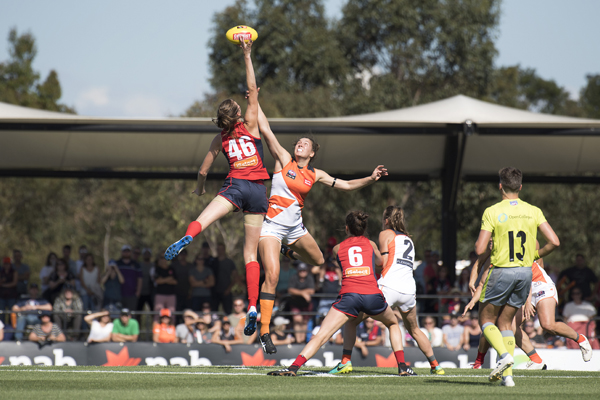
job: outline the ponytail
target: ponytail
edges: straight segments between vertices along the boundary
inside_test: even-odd
[[[397,206],[388,206],[385,210],[383,215],[384,223],[387,218],[388,222],[385,227],[401,232],[406,235],[410,236],[405,226],[404,211],[401,207]]]

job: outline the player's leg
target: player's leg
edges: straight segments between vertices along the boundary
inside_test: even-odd
[[[402,343],[401,332],[396,315],[388,305],[387,308],[381,313],[371,317],[381,322],[388,328],[389,332],[391,345],[398,364],[399,376],[413,376],[417,374],[405,363],[404,351]]]
[[[528,321],[523,321],[522,314],[522,309],[519,309],[516,314],[515,319],[515,323],[516,327],[515,332],[515,341],[516,345],[524,351],[531,360],[526,364],[526,368],[534,370],[541,369],[546,369],[547,367],[538,354],[535,348],[531,342],[528,335],[523,329],[523,324]]]
[[[273,237],[261,237],[258,246],[265,274],[265,280],[262,286],[260,294],[261,322],[260,333],[259,337],[265,353],[270,354],[276,353],[277,351],[270,337],[270,326],[275,297],[276,289],[279,279],[280,265],[279,258],[280,254],[279,251],[281,244],[277,238]]]
[[[478,353],[475,361],[473,364],[472,368],[475,369],[481,369],[484,363],[485,357],[490,347],[489,343],[483,334],[482,334],[479,340],[478,349]]]
[[[592,356],[592,350],[588,340],[585,336],[579,334],[565,323],[555,320],[556,300],[552,297],[548,297],[538,301],[538,307],[537,307],[540,324],[543,329],[554,335],[557,335],[574,340],[579,344],[584,361],[590,361]]]
[[[199,234],[205,229],[213,223],[226,215],[235,209],[234,205],[220,196],[214,198],[202,212],[197,219],[189,224],[185,234],[181,239],[169,246],[165,253],[165,257],[167,260],[171,260],[177,256],[180,252],[192,242],[193,238]]]
[[[259,294],[260,266],[257,260],[257,250],[262,224],[264,216],[260,214],[256,214],[244,213],[244,228],[245,232],[243,252],[246,274],[246,278],[248,298],[248,309],[244,331],[245,336],[250,336],[255,332],[257,315],[256,306]]]
[[[303,349],[292,365],[288,368],[284,368],[280,370],[270,372],[266,375],[274,375],[283,376],[281,375],[295,376],[298,369],[308,361],[332,336],[340,328],[352,317],[341,312],[332,307],[323,321],[318,332]]]
[[[351,356],[356,340],[356,332],[357,326],[367,317],[361,312],[357,318],[351,319],[344,325],[343,340],[343,349],[342,360],[333,369],[328,372],[331,374],[339,374],[352,372]]]
[[[405,327],[409,333],[415,340],[419,348],[427,358],[430,364],[432,374],[444,374],[444,372],[437,361],[430,342],[426,335],[422,332],[418,325],[417,319],[416,306],[414,306],[406,312],[405,312],[400,308],[402,319]]]
[[[310,265],[322,265],[324,262],[324,258],[322,253],[319,247],[314,239],[311,234],[307,232],[307,234],[288,246],[296,253],[294,257]]]

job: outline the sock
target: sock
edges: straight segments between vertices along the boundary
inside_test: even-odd
[[[198,221],[194,221],[189,224],[186,232],[186,236],[190,236],[194,237],[201,233],[202,231],[202,226]]]
[[[400,351],[395,351],[394,354],[396,358],[398,364],[403,364],[405,363],[404,352],[403,350],[398,350]]]
[[[307,362],[307,360],[303,355],[299,355],[294,362],[288,369],[291,371],[295,372]]]
[[[511,356],[514,355],[515,345],[515,341],[514,332],[511,330],[506,330],[501,332],[502,338],[505,346],[508,352]],[[503,376],[512,376],[512,367],[510,367],[503,372]]]
[[[531,359],[530,360],[538,364],[540,364],[543,362],[541,358],[537,353],[535,349],[528,353],[527,352],[527,356]]]
[[[585,341],[587,339],[582,335],[578,334],[577,333],[578,337],[576,341],[577,343],[581,343]]]
[[[343,355],[341,363],[344,364],[352,360],[351,359],[352,349],[348,350],[347,349],[343,349]]]
[[[270,326],[274,304],[275,294],[261,292],[260,295],[261,324],[260,333],[261,336],[267,333],[270,333]]]
[[[490,344],[497,352],[502,358],[508,351],[504,343],[502,335],[496,326],[489,322],[483,325],[482,328],[483,333],[486,339]],[[513,341],[514,343],[514,336]]]
[[[436,359],[435,355],[431,355],[433,356],[427,357],[427,358],[430,364],[431,369],[433,369],[437,367],[439,365]]]
[[[246,264],[246,278],[248,298],[248,309],[253,306],[256,307],[257,302],[259,293],[260,267],[258,261],[252,261]]]
[[[485,359],[486,353],[487,352],[482,353],[478,351],[476,361],[480,363],[481,364],[483,364]]]

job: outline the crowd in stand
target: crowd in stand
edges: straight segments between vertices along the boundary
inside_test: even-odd
[[[77,260],[72,259],[70,245],[63,246],[61,257],[54,253],[48,254],[46,264],[39,272],[39,284],[32,282],[31,269],[24,263],[22,251],[14,250],[12,257],[3,258],[0,273],[0,321],[0,334],[4,340],[29,340],[41,344],[71,340],[86,340],[90,343],[136,341],[140,338],[140,323],[143,318],[153,322],[151,331],[141,338],[161,343],[217,343],[231,351],[231,345],[255,343],[257,334],[249,337],[243,334],[246,311],[245,294],[234,297],[234,288],[245,287],[233,261],[228,258],[224,244],[217,245],[217,257],[213,257],[208,243],[204,243],[199,254],[191,258],[185,249],[169,264],[161,253],[154,258],[149,248],[122,246],[120,258],[100,267],[84,245],[80,247]],[[470,298],[469,275],[477,256],[471,252],[470,263],[454,280],[436,251],[425,251],[423,262],[414,270],[418,295],[444,295],[444,299],[426,298],[418,301],[422,330],[430,340],[433,347],[445,347],[451,350],[468,349],[477,346],[481,334],[476,313],[461,316],[466,301]],[[312,266],[283,257],[273,314],[272,337],[274,344],[306,343],[318,331],[320,322],[333,303],[340,288],[341,270],[329,259],[323,266]],[[556,283],[561,295],[560,311],[564,320],[578,332],[587,334],[597,349],[594,331],[599,295],[596,274],[586,265],[584,255],[578,255],[574,266],[558,274],[548,265],[547,272]],[[358,327],[357,346],[365,356],[369,346],[377,346],[389,343],[386,328],[378,322],[368,319]],[[557,337],[546,335],[536,319],[523,325],[536,347],[563,347],[573,345]],[[404,334],[405,346],[416,345],[410,335]],[[337,242],[332,237],[324,254],[329,254]],[[341,344],[343,340],[340,330],[330,341]]]

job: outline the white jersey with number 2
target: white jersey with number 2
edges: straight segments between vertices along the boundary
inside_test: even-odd
[[[393,231],[396,235],[393,241],[388,244],[388,256],[386,265],[384,265],[382,273],[378,283],[380,286],[384,286],[404,294],[416,294],[416,286],[413,274],[413,270],[415,254],[414,245],[412,239],[406,235],[397,231]]]

